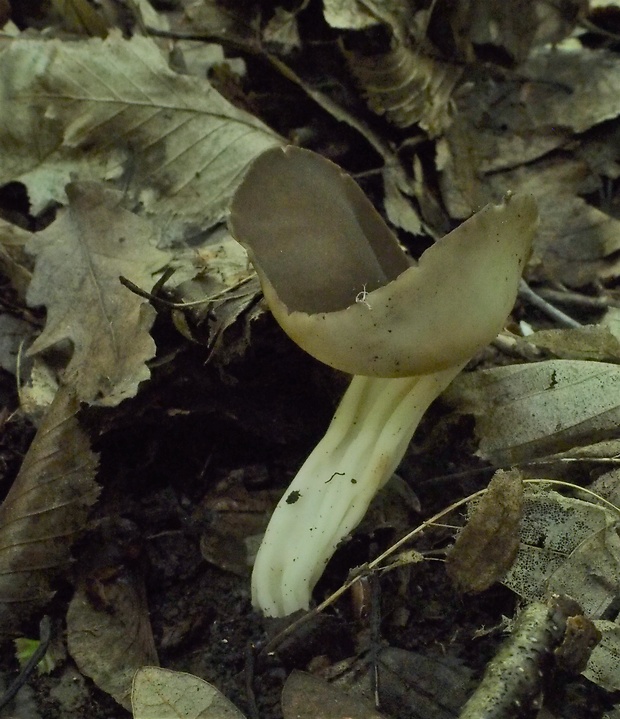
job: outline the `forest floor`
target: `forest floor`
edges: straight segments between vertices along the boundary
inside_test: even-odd
[[[446,719],[457,718],[617,719],[620,715],[620,430],[620,5],[572,0],[554,6],[541,0],[292,2],[205,0],[0,0],[0,293],[0,637],[0,694],[16,682],[17,695],[1,700],[0,719],[183,719],[345,719]],[[313,358],[287,337],[269,312],[252,266],[225,226],[231,199],[250,162],[268,148],[288,144],[305,146],[352,174],[413,259],[483,206],[500,201],[507,191],[535,196],[541,221],[514,308],[498,338],[476,356],[424,416],[396,474],[374,500],[360,525],[337,549],[312,593],[315,610],[272,620],[251,607],[249,570],[269,516],[298,469],[324,434],[350,378]],[[528,607],[547,607],[550,595],[577,600],[521,635],[517,617]],[[475,519],[474,506],[493,478],[509,476],[518,496],[513,507],[501,493]],[[459,529],[471,522],[471,565],[456,570]],[[376,566],[368,565],[413,531],[416,536]],[[473,714],[462,708],[476,688],[485,693]],[[502,677],[495,687],[480,689],[485,669]],[[519,639],[502,659],[495,655],[512,634]],[[34,671],[25,665],[37,650],[44,656]],[[158,665],[171,673],[135,673]]]

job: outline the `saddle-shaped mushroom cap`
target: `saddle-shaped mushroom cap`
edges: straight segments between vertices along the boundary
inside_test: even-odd
[[[323,439],[311,453],[275,509],[257,555],[252,576],[252,603],[269,616],[282,616],[309,606],[312,590],[339,542],[360,523],[373,497],[395,471],[424,412],[476,352],[490,342],[500,330],[515,301],[520,276],[528,256],[537,223],[536,203],[531,196],[507,196],[499,206],[488,206],[425,251],[417,265],[411,264],[394,236],[357,184],[336,165],[309,151],[290,147],[269,149],[252,163],[233,200],[230,218],[231,232],[246,248],[259,277],[267,303],[285,332],[316,359],[354,376]]]

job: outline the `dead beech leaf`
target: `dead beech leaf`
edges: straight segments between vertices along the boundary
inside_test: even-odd
[[[466,525],[458,535],[455,544],[447,556],[446,569],[449,575],[462,592],[482,592],[501,578],[513,563],[519,547],[519,525],[521,520],[523,493],[522,475],[517,469],[508,471],[498,470],[489,484],[487,491],[473,509]]]
[[[541,221],[530,264],[530,275],[534,278],[549,279],[573,286],[582,286],[596,280],[617,277],[619,264],[616,255],[620,249],[620,220],[593,206],[577,195],[578,185],[594,179],[583,162],[567,160],[561,161],[545,160],[505,173],[490,174],[485,189],[492,197],[510,187],[515,190],[532,192],[539,202]]]
[[[354,695],[350,695],[338,688],[333,686],[325,680],[310,674],[299,671],[293,671],[286,681],[282,693],[282,712],[285,719],[382,719],[383,715],[377,712],[370,702]]]
[[[213,685],[193,675],[150,666],[143,666],[134,675],[131,699],[134,719],[244,719],[244,715]]]
[[[168,254],[155,248],[152,225],[121,207],[122,194],[94,183],[77,183],[67,186],[70,204],[47,229],[37,235],[27,248],[37,256],[34,274],[27,296],[30,305],[46,305],[48,313],[45,329],[27,352],[32,356],[68,339],[73,345],[73,354],[64,374],[64,382],[74,388],[80,401],[113,406],[136,393],[140,382],[149,378],[150,372],[144,363],[155,355],[155,344],[148,333],[156,313],[149,303],[120,284],[119,276],[123,275],[139,286],[150,291],[156,279],[156,274],[167,262]]]
[[[618,92],[620,88],[619,60],[615,54],[603,49],[592,49],[569,43],[533,54],[519,71],[531,81],[528,111],[537,126],[548,126],[554,124],[571,127],[574,132],[583,132],[597,124],[616,117],[620,114],[620,98]]]
[[[69,605],[67,616],[67,646],[80,671],[91,678],[99,688],[112,696],[116,701],[127,709],[131,708],[131,690],[133,677],[137,669],[146,664],[158,664],[158,659],[151,628],[147,603],[142,579],[131,575],[124,575],[122,581],[107,582],[104,589],[105,607],[98,607],[93,604],[87,591],[79,587]]]
[[[20,471],[0,508],[0,632],[13,631],[35,611],[42,607],[52,595],[50,580],[69,564],[72,539],[83,527],[90,507],[96,500],[100,487],[93,481],[99,459],[90,449],[88,437],[80,428],[75,416],[79,403],[67,387],[59,390],[24,459]]]
[[[590,444],[616,435],[620,419],[620,366],[615,364],[573,360],[552,360],[543,362],[502,367],[460,375],[442,396],[461,412],[473,414],[476,418],[476,433],[480,439],[479,454],[498,465],[507,465],[563,451],[580,444]]]
[[[229,103],[206,80],[173,73],[154,40],[136,35],[129,41],[113,30],[106,40],[68,41],[18,38],[0,43],[0,128],[0,154],[4,160],[0,169],[0,184],[18,180],[27,186],[33,215],[55,200],[65,205],[64,185],[72,180],[118,179],[123,174],[128,195],[148,212],[160,216],[170,239],[176,239],[223,218],[231,197],[248,163],[255,155],[283,141],[259,120]]]

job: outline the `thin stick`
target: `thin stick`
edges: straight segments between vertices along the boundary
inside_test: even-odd
[[[12,683],[8,689],[0,699],[0,710],[7,706],[22,687],[26,683],[39,662],[43,659],[49,647],[51,640],[51,621],[49,616],[44,616],[40,623],[40,642],[28,661],[25,665],[20,673]]]
[[[188,302],[173,302],[157,296],[139,287],[123,276],[119,276],[120,283],[135,294],[157,304],[158,303],[168,308],[175,309],[182,309],[207,304],[226,295],[230,292],[237,289],[247,283],[257,275],[253,273],[235,284],[219,292],[199,300]]]
[[[552,305],[533,291],[525,281],[521,278],[519,288],[519,295],[527,300],[531,304],[539,309],[562,326],[570,328],[578,328],[582,326],[581,324]]]

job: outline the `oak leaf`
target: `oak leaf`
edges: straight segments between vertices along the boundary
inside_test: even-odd
[[[154,233],[151,223],[121,207],[122,194],[94,183],[72,183],[67,189],[71,204],[59,212],[56,221],[29,243],[28,250],[36,254],[36,266],[27,297],[31,305],[46,305],[48,313],[46,327],[28,351],[31,356],[68,340],[73,344],[73,353],[64,373],[63,381],[74,388],[81,401],[114,407],[124,399],[135,395],[139,383],[149,378],[150,374],[145,362],[155,355],[155,344],[148,332],[156,314],[150,305],[121,284],[119,275],[150,291],[156,279],[155,275],[167,262],[168,254],[154,247]]]

